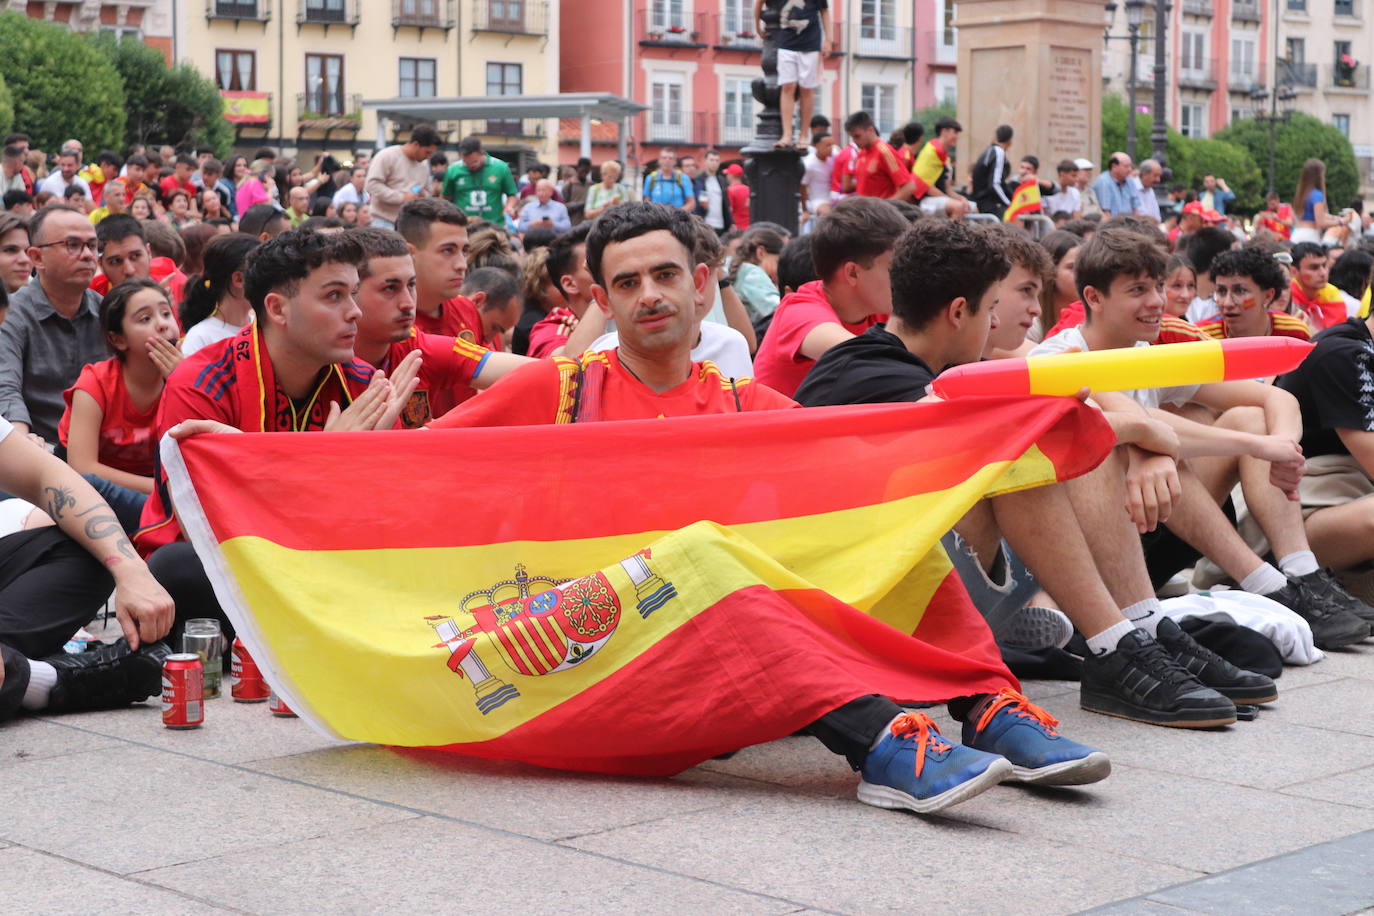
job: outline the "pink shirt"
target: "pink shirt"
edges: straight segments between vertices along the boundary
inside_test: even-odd
[[[251,206],[270,202],[270,198],[262,183],[255,178],[250,177],[239,188],[236,193],[236,202],[237,214],[241,218]]]

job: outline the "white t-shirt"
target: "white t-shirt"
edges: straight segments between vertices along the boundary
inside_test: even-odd
[[[350,182],[337,190],[333,198],[334,202],[337,208],[345,203],[352,203],[360,205],[368,202],[369,196],[365,191],[360,193],[353,184]]]
[[[11,433],[13,429],[12,425],[5,417],[0,417],[0,441],[2,441]]]
[[[204,347],[236,335],[242,328],[226,322],[215,315],[211,315],[193,326],[187,333],[181,344],[183,356],[189,356]]]
[[[691,358],[694,362],[709,361],[715,363],[724,376],[731,378],[749,378],[753,376],[753,366],[749,355],[747,342],[741,333],[728,326],[703,322],[700,328],[700,339],[691,353]],[[612,331],[595,340],[589,349],[597,351],[609,351],[618,347],[618,332]]]
[[[1199,389],[1198,385],[1181,386],[1128,390],[1120,392],[1135,400],[1146,408],[1157,408],[1164,404],[1180,405],[1191,400]],[[1051,355],[1073,349],[1083,352],[1089,352],[1090,348],[1087,344],[1080,329],[1076,327],[1064,330],[1033,348],[1029,356]],[[1137,341],[1135,347],[1150,347],[1149,342]]]
[[[1185,318],[1191,323],[1196,324],[1209,319],[1217,315],[1219,311],[1212,297],[1205,298],[1195,297],[1186,311]]]
[[[1058,193],[1045,198],[1043,203],[1042,212],[1047,216],[1053,217],[1056,213],[1065,212],[1072,214],[1078,212],[1081,208],[1081,199],[1079,191],[1076,187],[1071,186],[1063,189]]]
[[[709,226],[718,229],[724,229],[724,193],[721,186],[721,178],[708,174],[704,184],[708,203],[705,221]]]
[[[833,151],[830,157],[824,160],[820,160],[812,149],[803,160],[804,170],[803,183],[807,189],[809,201],[818,202],[828,202],[831,198],[831,184],[835,155]]]

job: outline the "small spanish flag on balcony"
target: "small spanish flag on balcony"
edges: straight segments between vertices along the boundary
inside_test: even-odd
[[[272,686],[299,715],[329,735],[381,744],[430,747],[567,769],[634,774],[673,774],[722,752],[788,735],[850,700],[877,692],[901,700],[937,701],[1016,685],[938,539],[983,496],[1049,483],[1087,472],[1109,452],[1115,438],[1096,410],[1066,398],[989,398],[955,403],[876,405],[555,426],[346,433],[203,435],[161,446],[175,507],[229,617]]]
[[[1022,216],[1033,213],[1041,213],[1041,197],[1038,179],[1032,178],[1023,182],[1016,188],[1011,201],[1004,213],[1004,221],[1009,223],[1014,222]]]
[[[265,92],[221,90],[221,94],[224,100],[224,114],[225,120],[235,124],[270,124],[269,94]]]

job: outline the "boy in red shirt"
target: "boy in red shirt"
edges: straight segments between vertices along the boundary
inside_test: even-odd
[[[743,182],[744,170],[738,163],[729,165],[724,171],[728,180],[727,196],[731,211],[731,217],[735,228],[742,230],[748,228],[751,222],[750,199],[750,188]]]
[[[199,190],[190,179],[197,167],[196,160],[186,154],[177,155],[174,167],[174,174],[163,178],[159,183],[160,196],[164,201],[168,200],[170,194],[177,189],[185,190],[193,199]]]
[[[467,272],[466,254],[468,249],[467,216],[460,208],[443,198],[421,198],[407,202],[400,210],[395,228],[406,240],[417,271],[416,299],[417,303],[416,327],[422,332],[460,338],[490,349],[500,348],[484,334],[480,313],[473,302],[460,294]]]
[[[893,205],[869,197],[857,196],[842,200],[817,221],[812,236],[813,261],[820,280],[807,283],[781,300],[754,361],[757,380],[791,397],[817,359],[833,346],[859,334],[885,319],[891,305],[888,268],[896,242],[910,226]]]
[[[859,150],[855,160],[855,193],[861,196],[891,199],[912,200],[916,186],[914,176],[905,168],[892,148],[880,138],[869,113],[860,111],[851,115],[845,122],[845,130]]]
[[[559,290],[567,305],[554,308],[531,328],[526,352],[529,357],[540,358],[563,354],[571,334],[593,303],[591,289],[593,281],[585,263],[585,241],[591,227],[588,221],[555,238],[549,245],[546,266],[550,280]]]
[[[399,417],[405,428],[418,428],[495,382],[509,371],[532,360],[513,354],[489,350],[462,338],[423,333],[415,328],[415,308],[416,273],[407,243],[395,232],[364,226],[348,233],[362,250],[362,260],[358,263],[359,285],[355,298],[361,311],[353,350],[356,358],[388,373],[412,352],[419,351],[423,356],[416,389],[407,401]]]

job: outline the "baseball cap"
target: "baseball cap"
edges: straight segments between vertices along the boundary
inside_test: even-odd
[[[729,175],[742,177],[744,173],[743,167],[736,163],[728,166],[724,169],[725,174]]]
[[[1082,169],[1094,169],[1095,167],[1094,163],[1090,160],[1085,158],[1079,158],[1073,161],[1077,168]]]
[[[1214,209],[1208,208],[1203,214],[1204,220],[1210,222],[1224,222],[1226,217]]]
[[[1206,210],[1200,201],[1193,201],[1184,205],[1181,212],[1184,214],[1193,214],[1205,217]]]

